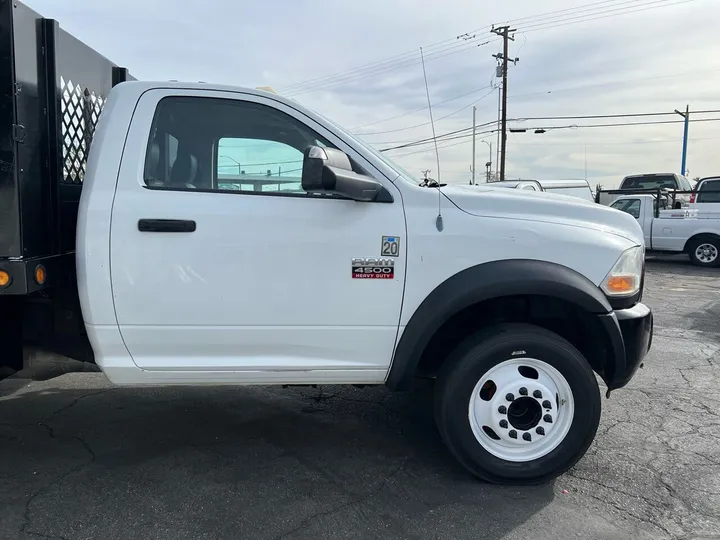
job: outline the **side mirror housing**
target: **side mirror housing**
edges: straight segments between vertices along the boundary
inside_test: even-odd
[[[381,184],[371,177],[353,172],[349,157],[341,150],[316,146],[310,146],[304,151],[303,165],[301,181],[302,187],[306,192],[336,194],[356,201],[367,202],[375,201],[385,189]]]

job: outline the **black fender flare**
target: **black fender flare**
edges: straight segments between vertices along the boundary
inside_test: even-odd
[[[525,259],[510,259],[480,264],[466,269],[450,277],[435,288],[418,307],[407,324],[396,347],[386,382],[387,386],[395,390],[403,390],[410,387],[423,352],[436,331],[451,317],[465,308],[480,302],[500,297],[518,295],[540,295],[558,298],[573,303],[585,311],[597,315],[607,335],[608,340],[615,357],[614,366],[607,366],[613,371],[625,365],[625,354],[621,333],[609,301],[599,288],[579,272],[559,264],[544,261]]]

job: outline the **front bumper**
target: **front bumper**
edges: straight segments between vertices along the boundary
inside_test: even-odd
[[[652,344],[653,326],[653,314],[649,307],[640,302],[631,308],[615,311],[603,317],[610,340],[615,359],[614,364],[609,365],[605,371],[604,378],[609,390],[621,388],[629,382],[646,356]]]

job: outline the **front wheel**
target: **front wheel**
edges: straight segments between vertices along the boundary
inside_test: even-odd
[[[556,334],[535,326],[524,324],[503,324],[479,332],[458,346],[439,373],[435,398],[435,417],[441,436],[452,453],[475,476],[494,483],[519,484],[542,483],[559,475],[574,465],[585,453],[594,439],[600,419],[600,392],[594,374],[585,358],[572,344]]]

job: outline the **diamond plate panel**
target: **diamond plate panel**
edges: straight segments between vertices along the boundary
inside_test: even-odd
[[[68,79],[61,78],[61,101],[60,105],[61,117],[62,160],[63,182],[76,184],[83,182],[86,169],[87,159],[93,135],[105,101],[104,97],[81,86]]]

